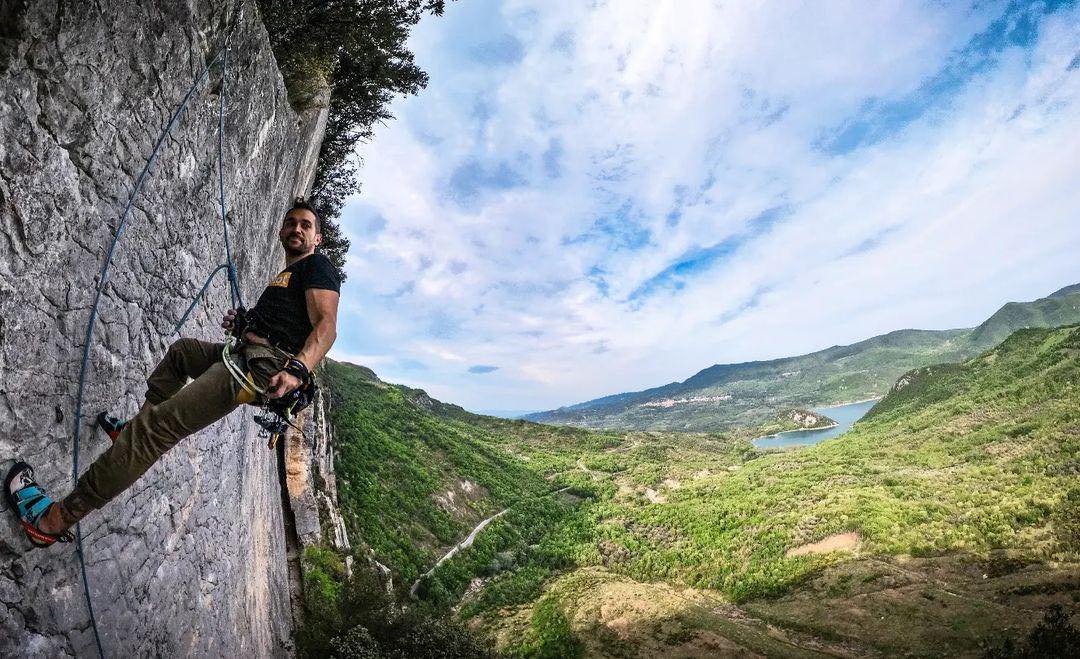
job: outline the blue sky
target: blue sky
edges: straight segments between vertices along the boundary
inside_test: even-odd
[[[331,356],[370,366],[384,379],[426,389],[435,397],[474,409],[543,409],[682,379],[711,364],[798,354],[905,327],[942,328],[976,325],[1006,300],[1034,299],[1080,278],[1080,10],[1075,2],[928,2],[722,3],[691,0],[529,1],[461,0],[416,28],[410,44],[432,82],[420,95],[394,102],[395,117],[360,148],[362,191],[345,206],[341,224],[352,242],[338,339]]]

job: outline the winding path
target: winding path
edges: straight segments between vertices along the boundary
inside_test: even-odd
[[[481,521],[469,534],[465,539],[450,549],[443,557],[438,560],[434,566],[420,576],[410,588],[410,597],[417,599],[417,591],[422,581],[427,578],[433,575],[437,568],[450,559],[460,551],[471,546],[480,532],[493,521],[508,512],[514,504],[491,516]],[[570,489],[570,485],[548,493],[541,496],[551,496]]]

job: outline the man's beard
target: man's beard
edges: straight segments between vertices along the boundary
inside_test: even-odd
[[[306,245],[301,238],[295,246],[292,245],[292,238],[288,238],[282,242],[283,248],[287,255],[292,256],[297,256],[305,254],[307,252]]]

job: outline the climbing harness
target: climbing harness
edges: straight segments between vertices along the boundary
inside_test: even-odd
[[[135,201],[142,189],[144,183],[164,144],[180,117],[185,111],[199,86],[207,79],[213,67],[220,65],[221,75],[218,114],[218,169],[219,197],[226,261],[214,270],[174,329],[178,331],[217,273],[225,269],[228,274],[231,299],[234,307],[242,306],[243,302],[232,257],[224,190],[224,114],[228,49],[232,31],[231,27],[221,47],[195,80],[172,115],[156,141],[148,159],[138,176],[120,217],[99,275],[84,340],[73,419],[73,457],[72,466],[73,482],[77,485],[79,474],[80,435],[86,376],[101,297],[109,281],[109,274],[115,251],[123,235]],[[93,606],[87,574],[81,523],[76,523],[74,536],[88,613],[98,655],[104,659],[104,653]]]
[[[259,403],[264,414],[254,415],[253,419],[262,429],[260,436],[269,438],[268,448],[273,449],[287,430],[291,427],[303,436],[303,429],[292,421],[296,415],[312,403],[317,388],[314,379],[303,363],[290,356],[281,369],[301,379],[301,385],[285,395],[275,398],[270,398],[266,390],[256,384],[250,371],[245,370],[232,356],[239,351],[239,342],[235,336],[230,336],[222,350],[222,360],[228,371],[240,388],[236,398],[239,403]]]
[[[266,390],[255,383],[253,374],[232,358],[246,342],[245,335],[249,332],[262,336],[272,334],[254,313],[241,306],[236,309],[229,337],[222,351],[222,362],[239,387],[236,399],[239,403],[260,404],[264,414],[253,416],[254,421],[262,428],[260,436],[269,438],[268,448],[273,449],[289,427],[304,435],[303,431],[292,419],[311,403],[317,390],[314,378],[304,363],[294,357],[292,353],[267,336],[268,348],[277,352],[284,361],[279,369],[297,377],[301,383],[297,388],[279,397],[271,398]]]

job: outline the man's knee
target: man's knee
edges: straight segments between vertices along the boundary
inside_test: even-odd
[[[177,359],[189,354],[198,349],[200,342],[196,339],[188,337],[184,337],[174,341],[169,347],[167,351],[167,357],[171,359]]]
[[[152,405],[158,405],[173,395],[186,381],[188,377],[189,364],[199,343],[196,339],[188,338],[181,338],[174,341],[168,348],[164,356],[147,379],[147,385],[146,401]]]

